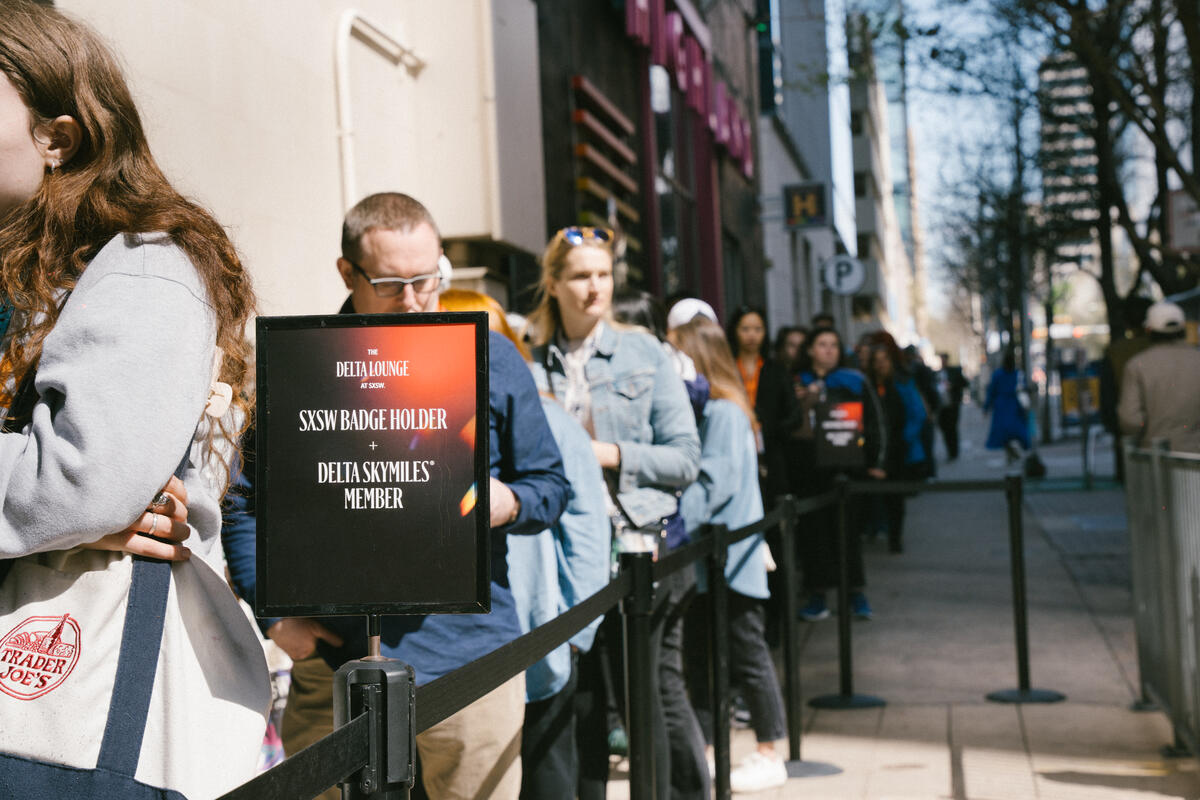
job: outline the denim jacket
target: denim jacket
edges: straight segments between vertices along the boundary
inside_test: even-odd
[[[746,415],[735,403],[717,398],[706,403],[700,425],[702,448],[699,478],[682,493],[680,509],[690,534],[706,523],[723,524],[733,531],[762,519],[764,513],[758,477],[758,464],[754,434]],[[769,596],[765,561],[763,533],[758,533],[729,546],[725,573],[731,589],[747,597],[765,599]],[[700,561],[697,576],[700,591],[707,591],[707,575]]]
[[[526,633],[556,617],[606,586],[609,579],[610,527],[601,470],[594,456],[587,432],[553,400],[543,398],[542,403],[550,429],[563,456],[564,469],[571,488],[566,510],[552,527],[536,535],[509,536],[507,553],[508,574],[522,632]],[[586,653],[590,649],[600,622],[599,617],[526,671],[526,702],[540,701],[555,695],[566,685],[571,673],[570,644]]]
[[[674,489],[686,487],[699,473],[700,446],[695,420],[684,384],[657,339],[640,329],[616,328],[605,322],[596,339],[596,352],[586,364],[585,372],[590,389],[594,439],[618,444],[621,456],[615,497],[636,528],[651,524],[672,515],[679,507]],[[532,370],[539,390],[560,398],[567,392],[563,353],[553,342],[534,348]]]

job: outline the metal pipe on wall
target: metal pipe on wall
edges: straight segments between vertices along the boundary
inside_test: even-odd
[[[335,82],[337,94],[338,134],[341,173],[343,211],[348,211],[358,199],[354,158],[350,70],[349,65],[349,46],[352,35],[357,34],[391,60],[393,64],[405,67],[412,76],[417,76],[426,64],[414,51],[384,31],[382,27],[371,21],[359,10],[350,8],[343,11],[339,19],[335,44]]]

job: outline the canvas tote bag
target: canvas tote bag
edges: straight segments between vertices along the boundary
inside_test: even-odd
[[[272,695],[262,646],[224,579],[200,556],[172,564],[113,552],[77,548],[0,561],[0,799],[34,797],[40,800],[180,799],[199,800],[216,797],[253,777]],[[30,394],[19,390],[13,404],[17,420]],[[190,461],[186,457],[176,474],[182,476]]]
[[[76,549],[29,556],[13,561],[0,591],[0,797],[77,798],[214,798],[253,776],[271,697],[262,648],[224,581],[199,557],[173,565],[104,551]]]

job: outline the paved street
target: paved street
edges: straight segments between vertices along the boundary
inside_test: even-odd
[[[792,779],[783,789],[753,795],[764,798],[826,798],[830,800],[962,800],[1200,798],[1196,759],[1163,759],[1158,750],[1171,741],[1171,728],[1162,714],[1131,712],[1137,681],[1122,493],[1103,480],[1097,490],[1042,491],[1030,485],[1025,505],[1032,684],[1068,695],[1064,704],[1011,706],[987,702],[985,693],[1017,686],[1005,504],[1000,492],[921,496],[910,501],[904,555],[890,555],[882,538],[864,545],[874,621],[854,623],[855,689],[887,699],[885,708],[856,711],[806,711],[803,758],[841,767],[841,775]],[[805,698],[837,692],[836,619],[803,626],[803,681]],[[1000,477],[1004,470],[1003,456],[982,450],[985,431],[979,411],[969,406],[963,413],[963,458],[940,469],[943,478]],[[1069,485],[1081,470],[1081,446],[1076,438],[1045,450],[1049,487]],[[754,747],[749,731],[734,731],[734,763]],[[1097,470],[1111,477],[1111,451],[1102,445],[1096,454]],[[614,781],[609,798],[627,797],[628,785]]]

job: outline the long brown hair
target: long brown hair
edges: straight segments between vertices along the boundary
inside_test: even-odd
[[[45,337],[57,322],[61,292],[72,288],[97,252],[118,233],[165,232],[188,255],[204,284],[217,324],[217,343],[225,352],[220,378],[234,387],[234,402],[244,412],[236,417],[248,423],[252,402],[248,388],[249,345],[243,331],[256,306],[253,291],[236,251],[222,227],[205,210],[180,195],[167,180],[152,157],[136,106],[114,57],[93,30],[57,11],[23,0],[0,0],[0,72],[10,81],[30,111],[32,131],[65,114],[77,120],[83,134],[77,152],[58,170],[46,174],[37,195],[0,221],[0,290],[23,322],[10,338],[6,355],[16,381],[36,367]]]
[[[710,396],[715,399],[723,399],[733,402],[745,413],[753,427],[756,423],[756,417],[734,361],[725,333],[719,325],[704,317],[699,316],[671,330],[670,338],[677,348],[692,359],[698,372],[704,375],[710,385]]]

